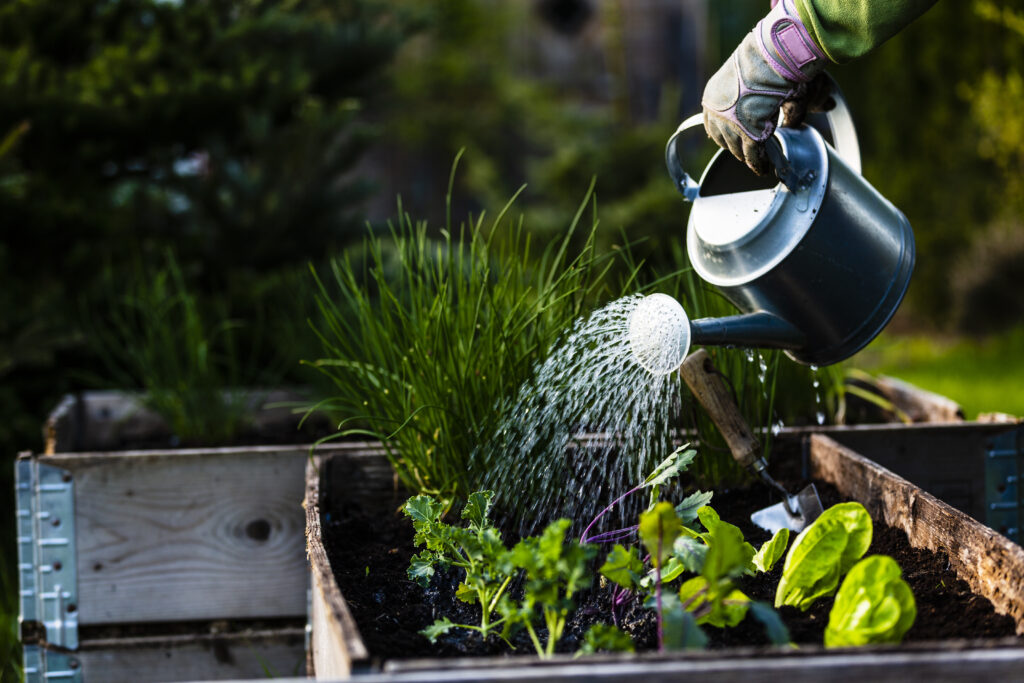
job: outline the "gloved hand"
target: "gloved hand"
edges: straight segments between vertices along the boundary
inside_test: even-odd
[[[763,175],[772,169],[763,144],[774,132],[779,111],[784,101],[801,103],[787,111],[787,124],[798,125],[807,109],[804,105],[809,94],[822,95],[807,86],[813,82],[819,86],[823,80],[814,78],[822,74],[828,59],[811,37],[801,21],[792,0],[781,0],[744,39],[726,62],[708,82],[702,98],[705,128],[709,136],[720,146],[728,150],[756,173]]]

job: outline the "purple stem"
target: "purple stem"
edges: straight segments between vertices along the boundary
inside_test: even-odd
[[[641,484],[630,490],[612,502],[598,514],[586,528],[581,536],[580,543],[589,543],[588,534],[595,524],[608,512],[614,508],[614,506],[629,496],[645,487],[645,484]]]
[[[630,527],[604,532],[588,538],[586,542],[593,543],[609,543],[624,539],[630,536],[638,530],[638,524]]]
[[[657,631],[659,652],[664,651],[663,630],[663,616],[660,567],[661,561],[662,537],[659,518],[659,527],[658,548],[657,561],[654,562],[656,575],[656,582],[655,589],[656,593],[657,615]]]

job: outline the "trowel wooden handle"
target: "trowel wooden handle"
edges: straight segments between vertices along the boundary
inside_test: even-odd
[[[724,437],[736,462],[745,467],[752,465],[759,459],[761,452],[760,445],[740,411],[727,385],[715,368],[709,355],[704,349],[699,349],[684,360],[680,368],[680,372],[691,391],[708,413]]]

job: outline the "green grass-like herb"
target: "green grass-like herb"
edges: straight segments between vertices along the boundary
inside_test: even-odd
[[[1001,412],[1024,417],[1024,357],[1024,325],[1010,331],[981,340],[961,337],[946,337],[923,333],[908,335],[885,334],[849,362],[849,366],[876,374],[891,375],[921,388],[945,396],[959,403],[968,419],[976,418],[980,413]]]
[[[489,222],[483,214],[455,226],[451,218],[451,192],[449,188],[447,223],[435,239],[424,222],[416,222],[400,209],[397,221],[384,236],[368,235],[361,248],[333,260],[327,273],[314,272],[319,289],[319,319],[313,325],[324,344],[324,357],[309,363],[331,378],[335,392],[317,407],[337,416],[340,436],[366,435],[383,440],[398,478],[412,490],[451,499],[469,494],[468,463],[476,441],[496,425],[499,400],[514,393],[561,332],[590,307],[616,293],[609,285],[614,256],[598,254],[594,247],[595,219],[586,232],[583,219],[593,197],[588,193],[563,237],[538,250],[520,220],[508,218],[514,198]],[[571,249],[578,232],[583,233],[583,247]]]
[[[167,421],[175,435],[184,443],[227,443],[239,432],[245,417],[247,397],[240,387],[248,387],[274,374],[265,368],[254,368],[248,359],[258,357],[255,347],[262,343],[262,332],[231,318],[225,298],[210,295],[202,296],[191,290],[174,256],[168,252],[164,267],[152,272],[141,270],[127,282],[108,282],[112,304],[93,325],[97,351],[108,367],[113,385],[121,387],[137,387],[143,391],[145,403]]]

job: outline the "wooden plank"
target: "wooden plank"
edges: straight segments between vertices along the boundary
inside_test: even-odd
[[[863,503],[873,517],[906,532],[912,546],[946,554],[954,570],[977,594],[989,599],[998,613],[1011,615],[1016,621],[1018,634],[1024,634],[1024,549],[962,512],[957,510],[887,469],[822,435],[812,435],[810,439],[810,456],[811,476],[832,483],[845,495]]]
[[[754,656],[740,654],[706,657],[691,655],[659,656],[642,655],[622,657],[616,662],[590,658],[582,660],[564,656],[545,662],[520,663],[508,658],[489,662],[490,666],[472,665],[471,660],[449,660],[433,671],[394,671],[358,677],[364,683],[424,683],[428,681],[508,683],[527,681],[580,681],[610,683],[675,683],[681,680],[698,680],[702,683],[777,683],[782,680],[788,683],[864,683],[903,683],[907,681],[1024,681],[1024,648],[951,649],[918,651],[838,651],[808,655],[788,655],[784,652]],[[451,666],[451,662],[465,662],[467,666]]]
[[[322,462],[319,456],[307,465],[305,478],[306,542],[312,577],[311,619],[312,625],[311,643],[313,671],[307,673],[315,674],[318,679],[331,678],[347,678],[351,673],[354,664],[365,663],[370,657],[356,624],[335,580],[322,540],[320,485]]]
[[[305,463],[309,458],[309,447],[299,446],[45,455],[46,463],[71,471],[74,483],[77,546],[78,610],[80,625],[215,619],[306,616],[308,575],[305,558],[303,500]],[[365,443],[325,447],[329,453],[366,450]]]
[[[971,422],[941,425],[928,424],[906,425],[895,424],[793,428],[782,428],[778,440],[803,440],[811,433],[822,433],[855,452],[868,455],[870,459],[946,502],[981,521],[986,520],[986,449],[991,438],[1015,428],[1013,424],[984,424]]]
[[[304,661],[304,629],[294,628],[229,634],[202,634],[161,637],[131,638],[84,642],[74,657],[81,670],[83,683],[133,683],[144,680],[154,682],[232,680],[273,676],[295,676],[301,674]]]
[[[114,390],[97,390],[65,395],[49,416],[44,427],[45,452],[49,454],[82,451],[106,451],[124,449],[126,445],[169,442],[174,434],[164,418],[145,405],[142,393]],[[293,389],[226,390],[225,400],[244,401],[244,412],[248,422],[241,428],[241,437],[251,441],[270,440],[278,443],[282,435],[295,434],[294,442],[311,441],[315,438],[303,435],[328,432],[329,421],[321,413],[310,416],[300,433],[298,426],[301,416],[294,413],[290,405],[308,400],[300,391]]]

